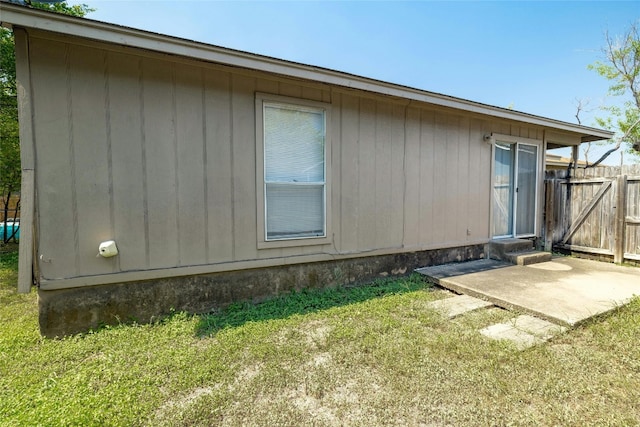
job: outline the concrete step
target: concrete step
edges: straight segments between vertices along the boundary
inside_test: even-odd
[[[509,252],[505,254],[506,259],[510,262],[516,265],[527,265],[544,262],[551,261],[552,257],[551,252],[547,252],[532,250],[525,252]]]
[[[526,239],[518,239],[512,238],[510,239],[500,239],[494,240],[489,243],[489,258],[497,260],[506,261],[518,265],[528,265],[551,260],[551,254],[546,252],[536,251],[533,246],[533,241]]]
[[[525,239],[507,238],[509,239],[500,239],[492,240],[489,244],[489,258],[499,260],[507,261],[506,255],[507,253],[522,252],[527,252],[533,250],[533,243],[531,240]]]

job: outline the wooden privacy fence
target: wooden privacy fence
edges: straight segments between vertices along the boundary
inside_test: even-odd
[[[619,263],[626,261],[640,261],[640,165],[618,167],[605,167],[589,169],[564,170],[548,171],[545,180],[545,215],[544,230],[545,250],[562,249],[612,258],[614,262]]]

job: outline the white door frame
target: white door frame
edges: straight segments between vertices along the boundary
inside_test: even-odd
[[[542,185],[543,169],[544,166],[543,161],[543,141],[534,139],[510,136],[511,135],[493,134],[491,136],[492,149],[491,152],[491,171],[490,230],[492,239],[520,237],[533,237],[540,234],[541,207],[540,197]],[[495,235],[495,218],[496,212],[494,212],[495,196],[495,175],[496,167],[495,163],[496,147],[495,142],[500,142],[508,144],[514,144],[515,153],[513,168],[514,173],[512,186],[517,187],[517,177],[519,156],[517,151],[519,146],[523,145],[534,146],[537,148],[537,162],[535,182],[535,193],[534,197],[535,201],[534,232],[526,234],[517,234],[517,201],[518,193],[514,190],[512,198],[514,204],[510,206],[511,212],[511,234],[503,235]]]

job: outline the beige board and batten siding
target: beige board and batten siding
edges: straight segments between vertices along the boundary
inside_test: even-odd
[[[428,104],[267,74],[31,30],[29,44],[36,153],[38,260],[42,289],[51,289],[275,265],[458,246],[487,242],[489,238],[491,146],[483,141],[483,135],[494,132],[543,140],[542,128],[434,106]],[[255,95],[259,92],[329,103],[333,111],[327,129],[331,137],[331,213],[330,245],[257,249]],[[109,260],[96,256],[100,241],[115,239],[121,254]]]

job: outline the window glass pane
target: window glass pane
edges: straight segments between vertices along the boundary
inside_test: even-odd
[[[275,239],[324,236],[324,185],[273,184],[266,184],[266,205],[267,209],[266,220],[267,239]]]
[[[528,145],[518,145],[518,193],[517,197],[516,228],[516,234],[531,234],[535,233],[536,195],[537,162],[537,147]]]
[[[324,112],[320,110],[294,109],[275,104],[266,104],[264,111],[265,165],[265,178],[267,182],[324,182],[324,133]]]
[[[494,203],[493,207],[494,225],[494,236],[503,236],[512,234],[512,213],[513,191],[513,181],[512,172],[514,156],[513,151],[514,145],[500,142],[496,142],[495,147],[494,176]]]

